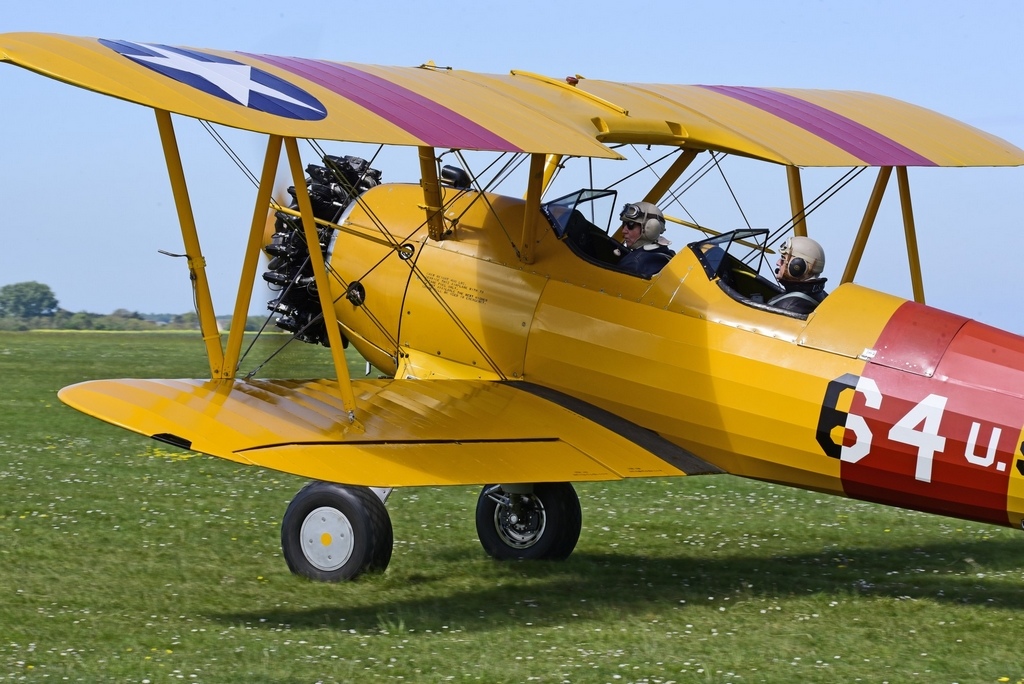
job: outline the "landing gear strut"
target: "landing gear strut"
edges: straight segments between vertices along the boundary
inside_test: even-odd
[[[488,485],[483,488],[477,503],[476,522],[479,539],[486,552],[496,560],[563,560],[571,554],[578,540],[581,528],[581,512],[578,497],[570,483],[541,483],[530,485]]]
[[[319,581],[339,581],[353,579],[365,571],[385,571],[392,555],[393,533],[390,518],[382,500],[370,488],[341,485],[325,482],[313,482],[298,492],[286,510],[282,524],[282,549],[289,568],[295,574]]]

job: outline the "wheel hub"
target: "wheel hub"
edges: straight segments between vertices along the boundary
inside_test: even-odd
[[[546,525],[546,513],[540,500],[534,494],[513,496],[512,505],[500,504],[495,508],[494,517],[495,529],[505,544],[511,547],[519,549],[529,548],[538,542],[543,535]]]
[[[310,564],[321,571],[329,572],[342,567],[352,556],[354,540],[353,528],[348,518],[340,510],[330,507],[320,507],[308,513],[300,528],[303,554]]]

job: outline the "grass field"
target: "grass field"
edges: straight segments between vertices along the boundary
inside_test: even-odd
[[[156,682],[713,682],[1021,682],[1024,678],[1024,538],[1016,531],[880,507],[724,476],[579,485],[584,527],[576,553],[564,563],[496,563],[486,558],[476,538],[473,517],[477,490],[472,488],[398,490],[388,502],[395,528],[395,553],[388,572],[340,585],[316,584],[290,575],[279,551],[279,519],[302,480],[177,450],[101,423],[61,405],[55,392],[66,384],[97,377],[203,377],[209,375],[199,336],[178,334],[0,333],[0,678],[5,681]],[[309,377],[330,373],[327,351],[291,344],[264,375]],[[272,347],[259,347],[260,361]]]

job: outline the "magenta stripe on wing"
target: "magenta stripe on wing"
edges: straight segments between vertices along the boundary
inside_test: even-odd
[[[781,92],[759,88],[723,86],[701,86],[707,89],[739,100],[777,116],[814,134],[867,163],[876,166],[935,166],[935,163],[905,146],[864,125],[820,106]]]
[[[312,81],[357,104],[401,128],[430,146],[438,147],[520,152],[520,148],[464,116],[415,92],[382,78],[347,65],[319,60],[252,54],[248,55]]]

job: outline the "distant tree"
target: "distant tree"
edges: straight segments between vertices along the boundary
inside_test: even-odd
[[[128,309],[120,308],[112,312],[111,316],[119,318],[132,319],[136,319],[141,320],[144,318],[140,313],[127,310]]]
[[[53,315],[58,309],[58,302],[53,292],[49,286],[33,281],[11,284],[0,287],[0,316],[18,318],[28,318]]]
[[[194,312],[188,312],[183,314],[175,315],[171,321],[169,327],[176,329],[199,329],[199,322],[198,315]]]
[[[248,316],[246,321],[245,330],[250,332],[259,331],[264,328],[264,324],[266,323],[266,316],[260,315],[256,316]],[[265,327],[272,332],[280,331],[271,323]]]
[[[68,320],[67,325],[67,329],[78,330],[90,330],[94,328],[94,315],[84,312],[79,312],[71,315]]]

